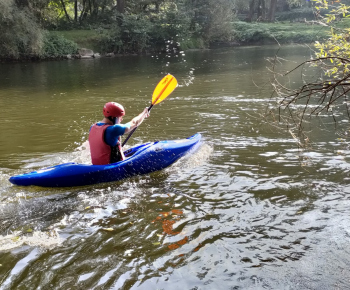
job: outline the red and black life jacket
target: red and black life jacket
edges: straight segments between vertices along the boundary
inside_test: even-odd
[[[120,136],[116,146],[111,146],[106,143],[104,138],[107,127],[112,126],[107,124],[99,126],[95,124],[90,128],[89,139],[90,150],[92,163],[94,165],[104,165],[117,162],[123,160],[124,160],[124,155],[121,148]]]

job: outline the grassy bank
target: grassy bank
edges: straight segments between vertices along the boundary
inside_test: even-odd
[[[101,33],[100,33],[96,30],[67,30],[65,31],[52,31],[49,33],[56,35],[61,36],[76,43],[77,43],[78,47],[81,48],[88,48],[93,50],[96,52],[100,52],[100,47],[99,43],[101,38]]]
[[[280,43],[311,43],[315,41],[324,39],[328,36],[329,28],[309,22],[305,23],[292,23],[288,22],[284,23],[258,23],[236,22],[233,25],[233,38],[235,42],[242,44],[263,44],[276,43],[276,39]]]

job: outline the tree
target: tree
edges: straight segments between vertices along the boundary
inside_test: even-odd
[[[60,0],[62,7],[63,10],[68,21],[70,21],[71,20],[68,13],[67,14],[66,4],[64,0]]]
[[[275,22],[275,14],[277,10],[283,11],[289,10],[293,8],[300,7],[307,4],[308,0],[249,0],[245,0],[245,2],[241,2],[244,0],[234,0],[234,5],[238,11],[244,10],[247,12],[246,21],[250,22],[254,19],[254,15],[257,14],[255,19],[258,21]]]
[[[117,9],[119,13],[123,14],[125,11],[125,0],[118,0],[117,3]]]
[[[233,6],[231,1],[227,0],[210,0],[208,6],[208,13],[206,17],[209,20],[204,27],[204,38],[208,43],[216,41],[221,41],[230,40],[232,33],[232,22],[234,19]]]
[[[77,22],[78,20],[78,1],[76,0],[74,0],[74,21]]]
[[[194,33],[200,34],[199,36],[203,38],[207,44],[216,40],[221,36],[223,40],[228,38],[232,31],[232,23],[235,15],[233,2],[230,0],[187,0],[180,6],[182,9],[182,13],[190,15],[191,19],[191,23],[190,27]]]
[[[335,21],[346,20],[349,16],[350,6],[336,2],[332,4],[325,0],[314,0],[318,12],[324,9],[330,12],[323,17],[319,14],[319,24],[325,25],[330,27],[330,36],[328,40],[315,43],[315,58],[304,62],[285,74],[277,74],[275,68],[278,60],[276,56],[273,62],[275,77],[273,82],[274,90],[278,97],[278,121],[287,126],[301,144],[308,140],[305,130],[305,125],[310,117],[321,115],[325,113],[331,115],[336,123],[338,118],[344,118],[345,116],[350,119],[350,103],[348,99],[348,95],[350,91],[350,45],[349,40],[350,28],[340,28],[334,25]],[[304,84],[302,87],[294,89],[281,83],[281,76],[289,75],[298,68],[303,68],[303,80]],[[315,79],[310,79],[310,68],[314,73],[316,69],[320,70]],[[300,110],[296,105],[301,104]],[[269,111],[273,115],[273,111]]]
[[[243,13],[249,9],[249,2],[251,1],[243,0],[233,0],[233,6],[236,13]]]
[[[258,2],[258,6],[257,19],[265,20],[266,16],[266,5],[265,0],[259,0]]]
[[[270,0],[270,5],[268,13],[268,20],[269,22],[273,22],[275,19],[275,14],[277,2],[277,0]]]
[[[39,55],[43,42],[43,32],[30,9],[30,2],[26,1],[2,0],[0,3],[0,28],[0,58],[17,59],[22,55],[31,56]]]
[[[255,0],[250,0],[249,3],[249,12],[246,18],[246,21],[251,22],[253,18],[255,11]]]
[[[260,21],[265,21],[266,19],[266,0],[250,0],[249,3],[249,12],[246,18],[246,21],[251,22],[253,19],[255,12],[257,12],[257,20]]]

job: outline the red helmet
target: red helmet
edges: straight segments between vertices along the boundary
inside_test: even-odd
[[[123,106],[117,103],[113,102],[109,102],[105,104],[103,109],[103,113],[105,117],[121,117],[125,115],[125,111]]]

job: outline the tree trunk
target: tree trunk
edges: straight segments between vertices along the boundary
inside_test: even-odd
[[[125,0],[117,0],[117,11],[122,14],[125,12]]]
[[[261,0],[261,5],[262,13],[261,17],[262,15],[262,20],[265,21],[266,19],[266,5],[265,0]]]
[[[74,3],[74,19],[76,23],[78,19],[78,5],[77,0],[75,0]]]
[[[271,0],[270,5],[270,7],[268,15],[268,21],[270,22],[274,22],[275,18],[275,14],[276,8],[277,0]]]
[[[84,0],[82,2],[82,8],[79,19],[79,22],[81,22],[85,20],[87,16],[87,2],[88,1]]]
[[[97,19],[99,7],[95,0],[93,0],[93,9],[92,13],[93,19]]]
[[[262,17],[262,0],[258,0],[257,15],[257,19],[260,21]]]
[[[255,0],[250,0],[249,5],[249,13],[246,19],[246,21],[251,22],[254,14],[255,2]]]
[[[17,0],[15,1],[17,6],[20,7],[20,6],[24,7],[28,7],[29,5],[29,1],[27,0]]]
[[[68,21],[70,21],[70,18],[67,12],[65,4],[63,0],[61,0],[61,4],[63,9],[65,13],[65,15]]]
[[[89,4],[90,16],[92,13],[92,7],[91,0],[89,0]]]
[[[101,13],[103,16],[107,3],[106,5],[106,1],[103,1],[102,5],[100,5],[101,9]]]

